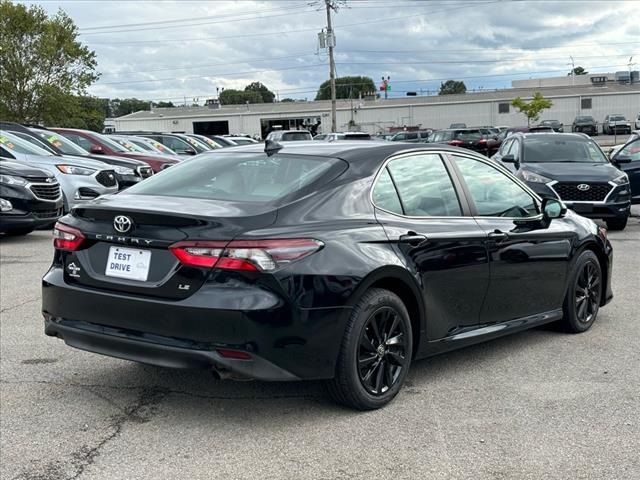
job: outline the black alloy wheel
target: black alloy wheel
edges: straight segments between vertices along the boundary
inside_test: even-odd
[[[581,253],[577,260],[571,273],[569,286],[563,306],[563,317],[562,324],[567,332],[580,333],[589,329],[596,319],[602,299],[603,286],[602,269],[598,258],[594,252],[587,250]]]
[[[601,294],[601,282],[599,268],[591,262],[587,262],[583,267],[577,279],[575,290],[575,301],[576,315],[578,320],[583,323],[590,323],[598,311]]]
[[[383,407],[395,397],[401,388],[408,373],[413,351],[413,338],[412,327],[406,307],[400,298],[392,292],[384,289],[373,288],[365,292],[353,308],[347,323],[337,360],[335,377],[326,383],[329,395],[338,403],[360,410],[371,410]]]
[[[401,322],[399,314],[392,307],[383,307],[370,315],[360,335],[358,359],[358,371],[360,380],[365,389],[372,395],[381,395],[388,391],[394,384],[400,376],[408,361],[406,354],[406,334],[403,322]]]

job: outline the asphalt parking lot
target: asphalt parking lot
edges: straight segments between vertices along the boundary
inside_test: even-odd
[[[48,267],[52,253],[50,232],[38,232],[23,238],[0,239],[0,408],[0,466],[2,479],[46,480],[63,479],[206,479],[371,478],[418,479],[640,479],[640,305],[637,298],[640,275],[640,208],[634,207],[634,217],[625,231],[609,234],[615,249],[614,301],[602,311],[593,329],[583,335],[566,335],[550,328],[538,329],[416,363],[403,390],[394,402],[380,411],[358,413],[333,405],[325,396],[319,382],[282,384],[220,382],[204,371],[176,371],[145,366],[82,352],[44,335],[40,313],[40,277]]]

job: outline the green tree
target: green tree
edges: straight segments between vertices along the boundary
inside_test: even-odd
[[[467,88],[463,81],[448,80],[446,82],[442,83],[440,88],[439,95],[458,94],[462,94],[466,93]]]
[[[571,76],[572,74],[575,75],[584,75],[588,74],[588,70],[587,72],[583,67],[579,66],[574,68],[566,75]]]
[[[518,109],[519,112],[524,114],[527,118],[528,124],[530,126],[532,121],[537,122],[542,111],[551,108],[553,104],[551,100],[544,98],[540,92],[536,92],[533,97],[529,102],[526,102],[519,97],[515,98],[511,103],[511,105]]]
[[[145,100],[141,100],[136,98],[132,98],[122,99],[117,98],[110,101],[110,106],[111,116],[115,117],[119,117],[125,115],[138,111],[146,111],[150,110],[150,102]]]
[[[172,108],[176,106],[170,101],[168,102],[162,101],[160,102],[154,103],[154,106],[160,108]]]
[[[28,6],[6,0],[0,0],[0,51],[2,56],[0,63],[0,117],[9,120],[21,122],[37,122],[58,117],[62,105],[69,103],[69,109],[79,104],[74,101],[74,96],[84,95],[87,87],[97,80],[99,74],[95,70],[97,65],[95,53],[77,41],[78,31],[71,18],[61,11],[50,17],[46,13],[42,7],[34,5]]]
[[[244,89],[245,92],[255,92],[259,93],[262,99],[262,103],[273,103],[275,98],[275,94],[268,89],[265,85],[260,82],[252,82],[251,84],[247,85]]]
[[[339,99],[359,98],[359,95],[377,90],[374,82],[370,77],[360,76],[346,76],[336,78],[336,98]],[[330,80],[327,80],[320,85],[315,100],[331,100],[331,95]]]
[[[258,92],[254,91],[244,91],[232,89],[226,89],[220,93],[219,98],[221,105],[229,105],[251,103],[264,103],[262,95]]]

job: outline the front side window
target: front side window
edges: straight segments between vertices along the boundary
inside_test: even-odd
[[[503,156],[508,154],[510,146],[512,145],[513,140],[507,140],[505,141],[504,141],[500,148],[500,154]]]
[[[535,199],[519,185],[501,171],[479,160],[460,156],[453,156],[454,160],[468,187],[472,199],[475,205],[478,216],[517,218],[524,218],[538,215],[539,211]]]
[[[400,158],[389,162],[387,166],[390,175],[396,187],[404,215],[420,217],[451,216],[458,216],[462,214],[459,201],[451,180],[439,154],[428,154],[424,153]]]
[[[623,156],[630,157],[632,161],[640,161],[640,139],[636,139],[636,140],[624,146],[616,156]]]
[[[92,147],[92,143],[87,139],[79,135],[73,133],[67,132],[62,132],[62,135],[67,138],[71,141],[85,150],[89,152]]]
[[[163,144],[172,150],[178,152],[184,152],[188,150],[193,150],[193,148],[185,141],[179,138],[170,136],[163,136],[161,144]]]

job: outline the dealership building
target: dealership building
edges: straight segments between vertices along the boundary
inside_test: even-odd
[[[446,129],[451,123],[464,123],[468,126],[492,125],[499,126],[526,126],[526,117],[511,106],[511,101],[518,96],[526,100],[539,91],[553,102],[553,106],[543,112],[541,119],[555,119],[569,126],[577,115],[589,115],[601,123],[608,114],[621,114],[633,121],[640,113],[640,82],[629,81],[625,83],[606,73],[576,77],[561,77],[557,79],[538,79],[514,82],[514,88],[441,96],[420,96],[386,99],[372,97],[363,99],[341,100],[337,102],[337,131],[356,130],[372,133],[386,132],[404,127]],[[154,131],[211,134],[244,134],[264,136],[273,129],[292,129],[313,127],[319,133],[330,131],[331,101],[302,101],[265,104],[221,105],[215,101],[209,101],[207,106],[194,107],[157,108],[151,111],[140,111],[114,119],[115,131]]]

